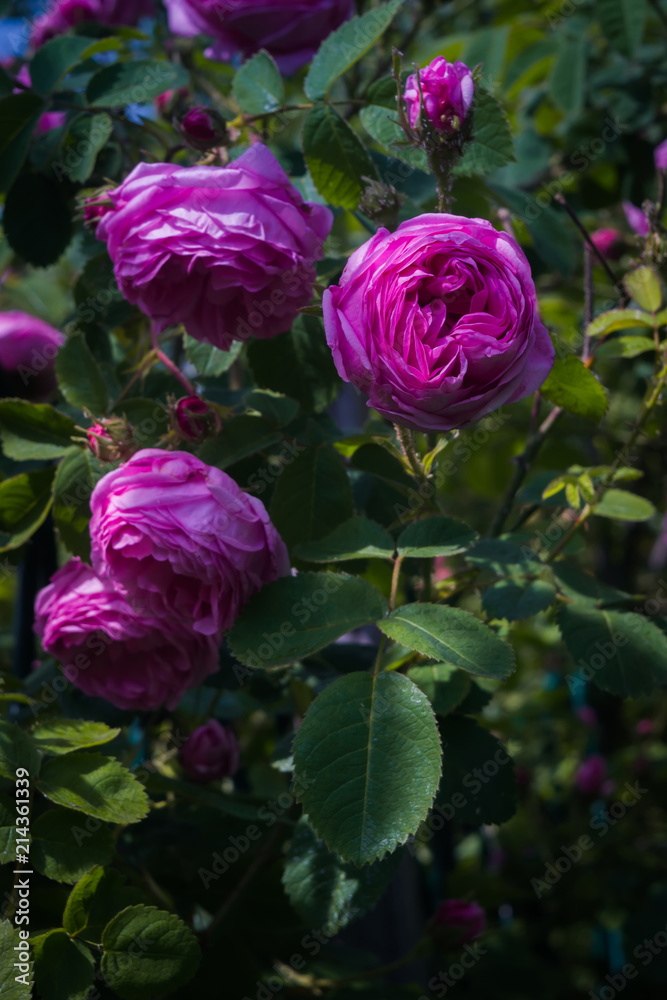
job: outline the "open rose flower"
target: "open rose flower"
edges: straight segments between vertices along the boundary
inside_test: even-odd
[[[136,25],[141,17],[155,15],[155,0],[54,0],[45,12],[36,20],[31,37],[31,42],[34,47],[39,47],[51,38],[66,32],[71,28],[84,21],[95,21],[107,26],[122,25]]]
[[[35,629],[45,650],[62,663],[66,677],[87,694],[105,699],[120,708],[142,710],[160,707],[175,708],[186,690],[200,684],[206,676],[218,669],[218,642],[216,637],[199,634],[175,616],[155,618],[140,602],[129,602],[114,588],[112,580],[98,576],[91,567],[75,558],[62,567],[37,597]]]
[[[315,265],[332,224],[332,212],[322,205],[304,202],[268,148],[259,143],[226,167],[202,166],[182,167],[169,163],[138,164],[120,186],[107,192],[115,207],[104,214],[96,230],[97,237],[107,242],[117,281],[125,297],[154,319],[159,332],[172,324],[183,323],[191,336],[228,350],[233,340],[246,340],[252,335],[266,339],[289,330],[300,308],[308,304],[316,276]]]
[[[382,229],[350,257],[338,285],[326,290],[323,301],[326,335],[339,375],[369,395],[368,405],[401,426],[428,431],[446,431],[468,425],[504,404],[518,400],[538,389],[547,376],[554,361],[554,348],[537,311],[536,295],[528,262],[515,240],[505,232],[497,232],[488,221],[443,214],[426,214],[401,224],[394,234]]]
[[[170,29],[175,34],[188,37],[200,34],[209,35],[215,39],[215,45],[205,52],[209,58],[226,61],[238,54],[248,56],[263,48],[271,53],[283,73],[291,74],[307,63],[317,50],[322,41],[352,15],[354,8],[353,0],[233,0],[166,0]]]
[[[425,115],[437,131],[445,133],[458,130],[465,119],[472,104],[474,95],[474,84],[471,70],[462,62],[449,63],[444,57],[440,56],[419,72],[419,81],[423,97]],[[416,73],[407,77],[404,94],[409,124],[413,129],[417,124],[421,107],[418,81]]]
[[[2,380],[2,394],[23,397],[35,402],[47,400],[56,389],[56,379],[54,369],[54,360],[59,348],[67,339],[62,333],[40,319],[20,311],[0,312],[0,365]]]
[[[180,761],[187,776],[192,780],[198,782],[207,782],[234,775],[239,766],[239,747],[234,733],[229,729],[224,727],[215,719],[210,719],[206,724],[198,728],[189,736],[180,753]]]
[[[229,628],[249,597],[267,583],[290,572],[287,551],[260,499],[247,495],[221,470],[211,467],[189,453],[147,449],[136,453],[130,460],[98,481],[91,498],[92,518],[90,524],[93,564],[100,575],[109,575],[128,596],[144,598],[153,613],[188,619],[194,629],[206,635],[218,634]]]

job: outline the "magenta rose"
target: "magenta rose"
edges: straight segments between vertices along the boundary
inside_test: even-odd
[[[164,706],[175,708],[185,691],[200,684],[205,677],[218,669],[218,637],[201,635],[174,616],[156,618],[140,603],[127,601],[115,588],[109,579],[98,576],[91,567],[75,557],[57,572],[49,585],[38,594],[35,607],[35,629],[45,650],[62,663],[65,676],[88,695],[106,699],[118,707],[136,710],[150,709]]]
[[[464,121],[472,104],[474,95],[474,84],[471,70],[462,62],[449,63],[443,56],[438,56],[426,67],[419,72],[425,114],[430,122],[438,132],[450,133],[458,130]],[[404,95],[410,127],[415,128],[420,114],[420,98],[417,75],[413,74],[407,78]]]
[[[394,234],[382,229],[350,256],[338,286],[329,287],[323,297],[325,332],[339,376],[369,395],[368,405],[399,425],[426,431],[446,431],[470,424],[500,406],[521,399],[538,389],[548,374],[554,361],[554,347],[538,315],[535,290],[528,262],[514,238],[484,220],[429,213],[401,224]]]
[[[436,912],[435,921],[438,926],[448,928],[457,932],[457,944],[464,944],[480,936],[484,931],[486,924],[486,914],[482,907],[476,902],[469,902],[459,899],[448,899],[441,903]]]
[[[614,228],[602,228],[591,233],[591,240],[602,256],[611,260],[618,260],[622,255],[625,248],[625,239],[623,233]]]
[[[198,782],[208,782],[232,775],[237,771],[239,763],[239,747],[234,733],[229,729],[224,727],[215,719],[210,719],[206,724],[198,728],[189,736],[180,753],[180,761],[187,776],[192,780]]]
[[[197,396],[190,396],[178,400],[173,409],[173,427],[184,440],[191,441],[198,441],[208,434],[220,430],[221,424],[220,418],[209,406],[206,401]]]
[[[155,0],[54,0],[43,15],[36,19],[31,38],[31,44],[38,48],[51,38],[66,32],[71,28],[84,21],[95,21],[107,26],[122,25],[136,25],[141,17],[155,15]]]
[[[54,369],[54,360],[59,348],[66,340],[63,334],[42,320],[20,311],[0,312],[0,365],[4,385],[2,391],[6,395],[18,396],[38,402],[48,399],[56,389],[56,379]]]
[[[628,201],[624,201],[622,205],[627,221],[630,226],[638,236],[645,238],[650,233],[650,224],[643,210]]]
[[[663,171],[667,170],[667,140],[665,140],[657,146],[654,151],[654,161],[656,170]]]
[[[233,340],[246,340],[253,334],[262,340],[289,330],[300,308],[309,303],[316,274],[315,265],[334,219],[328,207],[303,201],[269,149],[259,142],[227,167],[202,166],[182,167],[169,163],[138,164],[120,186],[107,192],[115,207],[103,215],[95,235],[107,242],[117,281],[125,297],[153,318],[159,331],[182,322],[191,336],[228,350]]]
[[[126,463],[101,479],[92,493],[90,526],[93,564],[100,575],[109,575],[126,595],[145,598],[153,614],[172,615],[190,622],[193,628],[205,635],[219,634],[229,628],[247,600],[265,584],[290,572],[287,550],[260,500],[244,493],[229,476],[188,453],[148,449],[138,452]]]
[[[180,122],[180,131],[184,138],[195,148],[205,150],[221,142],[227,136],[224,122],[220,116],[204,107],[196,107],[190,109],[183,117]]]
[[[283,73],[291,74],[308,62],[328,35],[352,16],[354,7],[353,0],[165,0],[171,32],[182,36],[208,35],[215,39],[215,45],[205,52],[209,58],[226,61],[239,54],[245,57],[263,48],[271,53]]]

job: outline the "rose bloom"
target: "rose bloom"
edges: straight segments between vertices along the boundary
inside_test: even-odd
[[[338,285],[328,288],[323,299],[325,332],[339,375],[369,395],[368,405],[399,425],[426,431],[446,431],[468,425],[504,404],[514,402],[534,392],[545,381],[554,361],[554,348],[537,311],[536,295],[528,262],[515,240],[505,232],[497,232],[489,222],[443,214],[426,214],[401,224],[394,234],[382,229],[350,257]]]
[[[239,763],[239,747],[234,733],[229,729],[224,727],[215,719],[210,719],[206,724],[198,728],[189,736],[180,753],[180,761],[187,776],[192,780],[198,782],[208,782],[232,775],[237,771]]]
[[[31,44],[37,48],[53,37],[66,32],[71,28],[84,21],[95,21],[107,26],[122,25],[136,25],[141,17],[155,15],[155,0],[54,0],[43,15],[36,19],[31,36]]]
[[[182,438],[189,441],[198,441],[207,434],[220,428],[221,423],[216,413],[211,409],[206,401],[197,396],[190,396],[177,400],[173,410],[173,425]]]
[[[98,576],[91,567],[75,557],[53,576],[51,583],[38,594],[35,607],[35,630],[40,638],[44,649],[63,664],[65,676],[88,695],[103,698],[120,708],[139,710],[156,708],[165,705],[171,709],[177,705],[185,691],[200,684],[205,677],[218,669],[218,642],[216,637],[200,635],[174,616],[156,618],[148,611],[130,603],[114,588],[112,581]]]
[[[593,243],[602,256],[611,260],[617,260],[622,256],[625,246],[625,239],[623,234],[620,230],[613,228],[602,228],[591,233],[591,239]]]
[[[107,192],[115,207],[105,213],[95,234],[107,242],[117,281],[125,297],[154,319],[159,333],[171,324],[183,323],[190,336],[228,350],[233,340],[271,337],[289,330],[300,308],[308,304],[316,276],[314,261],[319,258],[334,217],[328,208],[304,201],[269,150],[260,142],[226,167],[202,166],[182,167],[169,163],[138,164],[120,186]]]
[[[654,161],[656,169],[660,171],[667,170],[667,140],[665,140],[657,146],[654,151]]]
[[[423,97],[425,114],[436,130],[443,133],[456,131],[464,121],[472,104],[474,95],[474,84],[471,70],[462,62],[449,63],[443,56],[439,56],[418,73]],[[404,95],[410,127],[415,128],[420,114],[420,98],[417,74],[412,74],[407,79]]]
[[[227,62],[238,54],[245,57],[265,48],[273,57],[284,74],[292,74],[309,61],[327,36],[352,16],[354,9],[353,0],[241,0],[165,0],[171,32],[188,37],[202,34],[215,38],[215,45],[204,53],[210,58]]]
[[[91,496],[92,563],[100,575],[109,575],[126,595],[144,597],[154,613],[187,619],[195,630],[205,635],[219,634],[229,628],[248,599],[265,584],[290,572],[287,550],[260,500],[244,493],[228,475],[186,452],[147,449],[138,452],[123,465],[100,479]]]
[[[435,920],[438,926],[454,929],[460,932],[457,943],[462,945],[480,936],[484,931],[486,924],[486,914],[482,907],[476,902],[469,902],[458,899],[448,899],[441,903],[436,911]]]
[[[218,116],[204,107],[196,107],[190,109],[181,120],[180,125],[181,134],[196,148],[207,149],[219,142],[225,138],[225,129],[223,120]]]
[[[67,339],[62,333],[40,319],[20,311],[0,312],[0,365],[2,380],[2,394],[23,397],[35,402],[45,401],[55,392],[56,384],[54,361],[59,348]]]

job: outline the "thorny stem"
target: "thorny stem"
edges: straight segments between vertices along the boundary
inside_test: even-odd
[[[587,230],[580,220],[576,213],[569,204],[563,194],[560,193],[555,195],[555,199],[566,211],[576,226],[583,237],[589,249],[594,255],[607,274],[609,278],[619,293],[622,305],[627,303],[628,299],[627,293],[620,279],[616,277],[602,254],[596,246]]]
[[[154,325],[151,328],[151,337],[154,353],[157,358],[174,376],[181,384],[189,396],[197,395],[195,388],[180,370],[176,364],[172,361],[158,345],[158,337]]]
[[[409,463],[415,477],[420,484],[428,481],[428,476],[417,453],[413,431],[395,424],[394,426],[399,443],[402,451]]]

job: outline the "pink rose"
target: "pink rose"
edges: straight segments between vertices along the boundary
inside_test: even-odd
[[[471,70],[462,62],[449,63],[444,57],[438,56],[426,67],[418,72],[424,103],[424,110],[429,121],[439,132],[448,133],[458,131],[466,117],[473,101],[474,93],[474,84]],[[412,73],[407,79],[404,94],[409,123],[412,128],[416,127],[420,112],[420,98],[417,75]]]
[[[667,170],[667,138],[654,149],[654,161],[656,170],[663,171]]]
[[[136,25],[141,17],[155,15],[155,0],[54,0],[46,12],[36,20],[31,37],[31,44],[35,47],[41,46],[52,37],[66,32],[71,28],[84,21],[95,21],[107,26],[122,25]]]
[[[104,476],[97,484],[91,496],[92,518],[90,524],[93,564],[99,574],[111,576],[119,588],[130,597],[140,595],[147,600],[153,613],[187,619],[195,630],[205,635],[219,634],[229,628],[248,599],[265,584],[290,572],[287,550],[260,500],[244,493],[229,476],[188,453],[148,449],[136,453],[126,464]]]
[[[650,229],[650,225],[648,220],[642,209],[637,207],[628,201],[624,201],[622,205],[627,221],[636,234],[643,238],[649,235]]]
[[[338,286],[331,286],[323,295],[325,332],[339,375],[369,395],[368,405],[399,425],[426,431],[445,431],[466,426],[504,404],[513,402],[534,392],[546,379],[554,360],[554,347],[538,315],[535,290],[528,262],[515,240],[505,232],[496,231],[488,221],[442,214],[427,214],[402,223],[394,234],[382,229],[350,256]]]
[[[233,775],[237,771],[239,763],[239,747],[234,733],[220,724],[216,719],[210,719],[206,724],[198,728],[189,736],[180,753],[180,761],[187,776],[192,780],[198,782],[207,782]]]
[[[613,228],[602,228],[591,233],[591,240],[602,256],[611,260],[618,260],[622,255],[625,248],[625,239],[623,234],[620,230]]]
[[[263,48],[271,53],[283,73],[291,74],[307,63],[327,36],[352,16],[354,7],[353,0],[165,0],[171,32],[189,37],[201,34],[212,36],[217,43],[205,53],[210,58],[228,62],[238,53],[245,57]]]
[[[177,705],[185,691],[200,684],[205,677],[218,669],[218,638],[197,633],[175,616],[156,618],[143,608],[128,602],[113,586],[110,580],[98,576],[92,568],[75,557],[54,575],[50,584],[37,594],[35,630],[40,638],[44,649],[63,664],[65,677],[88,695],[104,698],[120,708],[139,710],[156,708],[165,705],[171,709]]]
[[[332,225],[332,212],[322,205],[304,202],[268,148],[259,143],[226,167],[203,166],[183,167],[168,163],[138,164],[121,185],[108,193],[115,207],[104,215],[97,228],[97,237],[106,240],[118,283],[125,297],[154,319],[160,332],[172,324],[183,323],[191,336],[228,350],[233,340],[246,340],[253,334],[262,340],[289,330],[300,308],[309,303],[316,274],[314,265]]]
[[[209,433],[219,431],[221,424],[218,415],[211,409],[206,401],[197,396],[183,397],[176,402],[173,411],[173,425],[180,436],[187,441],[196,441],[200,440]]]
[[[47,400],[57,388],[53,362],[59,349],[66,339],[62,333],[40,319],[19,311],[0,312],[0,364],[4,385],[3,394],[22,397],[37,402]]]
[[[595,795],[600,792],[608,773],[608,768],[606,759],[601,754],[593,754],[586,758],[579,766],[576,772],[575,781],[577,789],[581,794],[588,795]]]
[[[436,911],[435,920],[438,926],[454,929],[460,932],[456,943],[462,945],[480,936],[486,927],[486,915],[482,907],[476,902],[469,902],[459,899],[448,899],[441,903]]]

